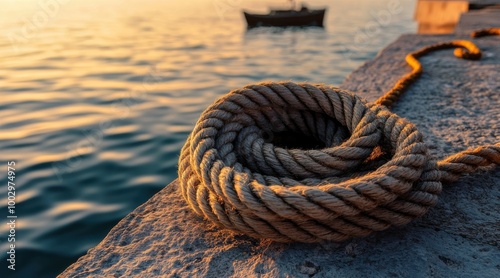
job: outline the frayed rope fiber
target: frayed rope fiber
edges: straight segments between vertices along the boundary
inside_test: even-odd
[[[388,110],[401,93],[420,73],[421,67],[415,57],[422,56],[421,50],[407,55],[413,57],[411,66],[415,69],[374,104],[367,103],[352,93],[332,86],[287,82],[256,84],[235,90],[219,99],[203,112],[182,150],[179,162],[179,181],[183,197],[196,213],[223,227],[258,238],[267,238],[281,242],[343,241],[352,237],[363,237],[375,231],[382,231],[393,225],[401,226],[426,213],[437,201],[443,182],[455,182],[462,174],[474,172],[478,167],[500,163],[500,143],[462,152],[438,162],[429,154],[422,135],[412,123]],[[455,41],[449,43],[430,46],[436,49],[461,47],[468,51],[455,51],[459,57],[476,59],[480,57],[479,49],[468,41]],[[317,148],[295,148],[278,145],[280,133],[295,137],[308,136]]]

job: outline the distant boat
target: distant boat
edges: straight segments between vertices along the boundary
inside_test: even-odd
[[[250,28],[264,26],[274,26],[278,27],[297,26],[314,26],[323,27],[323,22],[326,9],[321,9],[311,10],[304,6],[299,10],[292,9],[286,10],[271,9],[270,14],[253,14],[243,11],[249,29]]]

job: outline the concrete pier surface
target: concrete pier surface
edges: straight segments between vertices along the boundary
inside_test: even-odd
[[[62,273],[59,277],[310,277],[500,277],[500,170],[496,168],[488,172],[481,172],[462,178],[459,182],[445,186],[438,205],[422,218],[404,227],[391,229],[362,238],[340,243],[300,244],[296,243],[284,244],[258,240],[219,229],[191,212],[177,190],[177,181],[173,182],[127,216],[113,228],[105,239]],[[434,52],[420,59],[424,68],[424,74],[403,96],[393,109],[395,113],[412,121],[425,136],[425,140],[434,155],[440,158],[471,147],[499,142],[500,135],[500,37],[487,37],[473,40],[484,52],[481,61],[466,61],[454,57],[451,50]],[[377,99],[404,74],[411,70],[404,61],[405,54],[427,45],[459,38],[470,39],[463,31],[455,35],[404,35],[384,49],[376,58],[366,63],[347,78],[342,87],[357,93],[370,101]]]

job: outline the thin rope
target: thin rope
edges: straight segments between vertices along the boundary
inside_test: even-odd
[[[288,82],[270,82],[247,86],[233,91],[222,97],[203,112],[181,151],[179,162],[179,178],[181,193],[188,204],[195,212],[220,226],[260,238],[267,238],[282,242],[342,241],[354,237],[359,237],[394,226],[404,225],[421,216],[437,203],[443,182],[454,181],[462,174],[474,172],[477,168],[500,163],[500,144],[480,147],[451,156],[438,163],[429,153],[423,137],[414,124],[387,110],[423,70],[417,58],[431,51],[453,47],[463,47],[466,51],[461,52],[463,58],[479,58],[481,52],[472,42],[454,41],[449,43],[434,45],[409,54],[406,61],[413,67],[412,73],[405,75],[395,87],[374,104],[370,104],[350,92],[330,86]],[[284,132],[307,135],[320,143],[323,147],[311,149],[288,148],[274,143],[273,138]]]
[[[479,60],[482,54],[478,47],[474,43],[464,40],[457,40],[449,42],[440,43],[429,46],[408,54],[405,59],[408,65],[412,66],[412,71],[404,76],[388,91],[374,103],[391,108],[400,97],[421,74],[423,70],[422,65],[417,59],[431,52],[438,50],[454,48],[454,55],[459,58],[470,60]],[[478,167],[493,164],[500,164],[499,148],[500,143],[494,145],[489,145],[477,148],[473,150],[467,150],[450,156],[438,162],[438,166],[441,173],[441,181],[448,183],[457,181],[462,175],[476,172]],[[500,35],[500,28],[495,27],[475,31],[471,33],[471,37],[476,38]]]

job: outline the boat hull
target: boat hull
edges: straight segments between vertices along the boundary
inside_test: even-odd
[[[244,11],[244,15],[247,22],[247,26],[250,28],[264,26],[275,26],[279,27],[296,26],[314,26],[323,27],[323,22],[326,9],[321,9],[319,10],[312,10],[305,12],[298,11],[290,12],[281,12],[273,14],[264,15],[258,14],[251,14]]]

